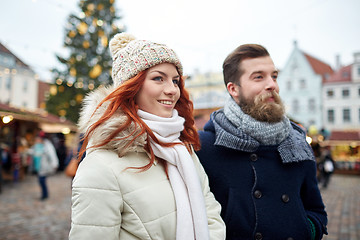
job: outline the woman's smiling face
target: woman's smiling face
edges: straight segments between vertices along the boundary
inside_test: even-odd
[[[143,85],[140,90],[137,94],[135,100],[140,110],[162,117],[172,117],[172,112],[174,108],[176,103],[180,97],[180,92],[179,85],[180,81],[180,76],[174,64],[168,63],[163,63],[150,68],[149,68],[146,74],[145,79]]]

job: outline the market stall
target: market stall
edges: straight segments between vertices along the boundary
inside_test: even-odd
[[[336,166],[336,172],[341,173],[360,174],[360,130],[349,130],[347,131],[332,131],[329,139],[321,143],[322,146],[330,146],[333,159],[335,160]]]
[[[66,135],[73,133],[76,133],[77,129],[76,125],[69,121],[60,118],[54,115],[46,113],[45,111],[40,111],[36,112],[12,107],[6,104],[0,103],[0,144],[1,168],[2,178],[5,180],[11,180],[15,181],[20,180],[24,177],[27,172],[31,171],[31,158],[28,153],[28,149],[33,145],[35,135],[41,130],[47,133],[52,134],[60,133]]]

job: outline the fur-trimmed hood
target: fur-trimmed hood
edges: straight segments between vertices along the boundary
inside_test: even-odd
[[[80,132],[85,134],[89,127],[101,118],[109,104],[109,101],[105,102],[94,112],[99,103],[116,88],[112,85],[111,86],[98,88],[87,95],[84,100],[78,124]],[[125,147],[132,139],[133,137],[125,138],[130,135],[135,135],[140,132],[140,128],[133,123],[129,127],[123,131],[119,133],[116,139],[101,147],[103,149],[107,149],[116,152],[120,156],[124,156],[128,152],[145,152],[144,146],[146,143],[146,134],[143,134],[136,139],[132,144],[125,148]],[[126,116],[119,108],[111,118],[101,124],[91,135],[87,148],[101,143],[109,136],[123,123],[127,120]]]

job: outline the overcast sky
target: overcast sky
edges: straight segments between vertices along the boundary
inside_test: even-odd
[[[276,65],[281,69],[285,64],[293,48],[293,41],[297,40],[299,48],[305,52],[335,67],[335,57],[338,53],[343,65],[352,64],[354,52],[360,52],[360,0],[304,0],[300,1],[286,0],[153,0],[115,0],[118,15],[122,17],[119,23],[124,25],[129,32],[139,39],[145,39],[167,44],[177,52],[184,66],[185,74],[192,74],[196,69],[204,73],[210,71],[220,72],[223,61],[227,54],[239,45],[246,43],[257,43],[266,47],[270,53]],[[65,55],[68,51],[63,48],[64,36],[64,26],[70,13],[79,14],[78,0],[1,0],[0,7],[0,41],[22,60],[33,68],[44,81],[50,79],[49,69],[62,66],[55,58],[55,54]]]

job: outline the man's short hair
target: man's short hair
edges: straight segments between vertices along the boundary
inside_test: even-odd
[[[243,44],[245,45],[241,45],[228,55],[224,61],[223,66],[223,74],[224,80],[226,87],[229,82],[231,82],[236,83],[240,78],[243,73],[243,69],[241,69],[240,63],[244,60],[250,58],[256,58],[261,57],[270,56],[267,50],[263,46],[256,44]]]

